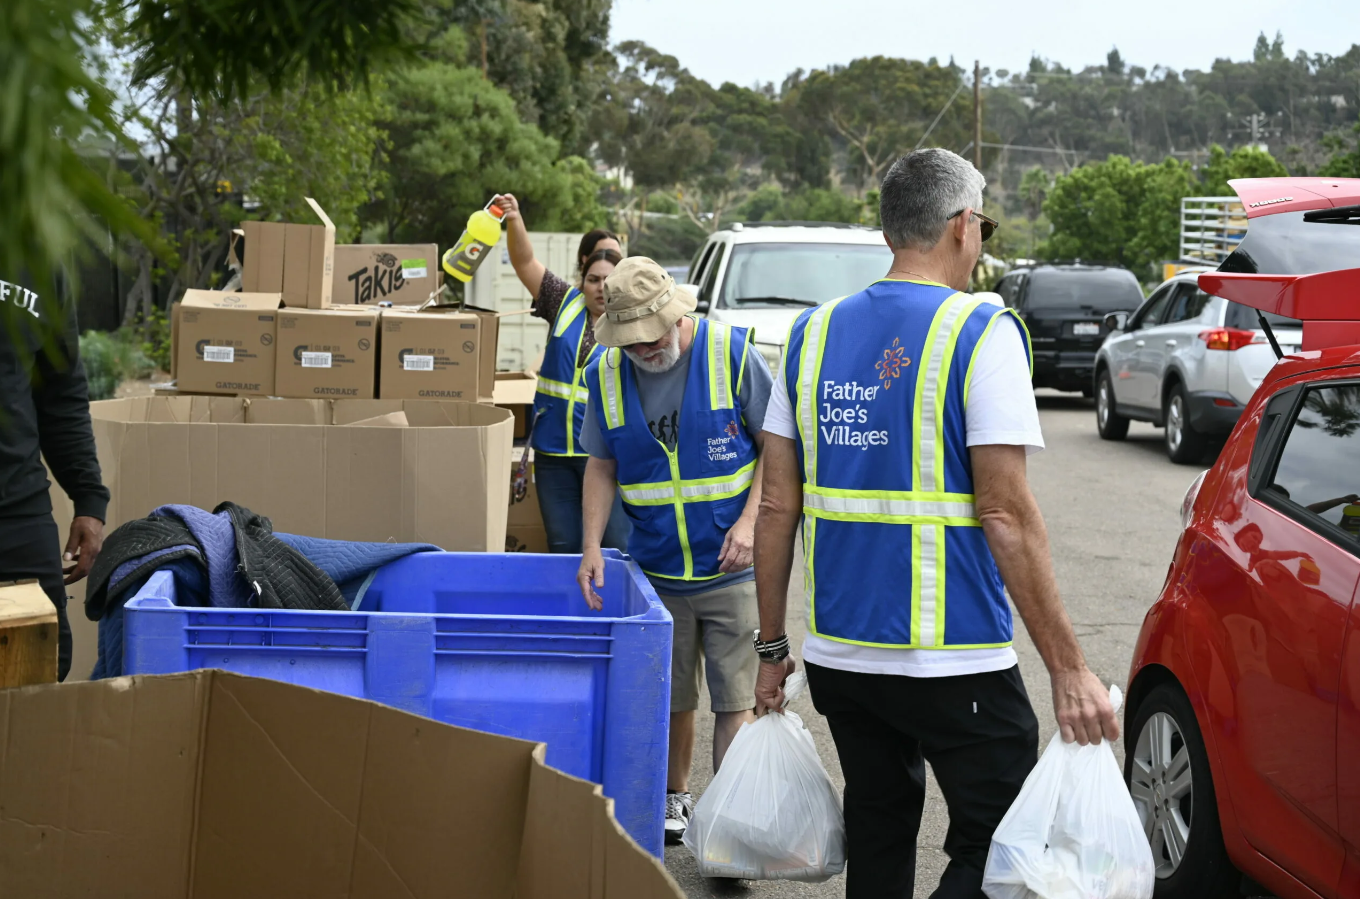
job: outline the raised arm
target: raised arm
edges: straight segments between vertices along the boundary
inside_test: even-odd
[[[505,212],[504,220],[507,227],[508,250],[511,263],[524,287],[528,290],[533,298],[538,298],[546,271],[545,265],[536,259],[520,209],[518,200],[511,194],[499,194],[491,201]]]

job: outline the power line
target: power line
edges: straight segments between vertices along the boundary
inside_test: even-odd
[[[950,107],[965,85],[962,80],[947,102],[937,115],[927,130],[913,148],[913,152],[921,147],[921,146],[933,131],[945,113]]]

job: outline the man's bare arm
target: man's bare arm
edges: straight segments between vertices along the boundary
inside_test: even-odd
[[[762,641],[774,640],[786,634],[787,596],[794,556],[795,542],[802,513],[802,480],[799,470],[795,441],[765,431],[762,457],[763,487],[755,533],[755,571]],[[793,668],[792,658],[778,665],[761,663],[756,690],[757,709],[781,709],[783,702],[782,684]]]
[[[611,513],[616,489],[617,461],[592,456],[588,460],[584,479],[582,500],[583,526],[582,560],[578,573],[578,585],[587,604],[596,611],[603,607],[603,600],[596,591],[604,587],[604,563],[601,547],[603,536]]]
[[[1057,588],[1045,524],[1026,478],[1026,450],[1023,446],[989,445],[970,447],[974,476],[977,513],[1004,583],[1051,676],[1055,713],[1065,741],[1085,744],[1105,738],[1116,740],[1120,731],[1104,684],[1089,670]]]

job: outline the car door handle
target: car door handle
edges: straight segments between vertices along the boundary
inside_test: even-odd
[[[1134,346],[1140,348],[1145,346],[1145,341],[1141,339],[1134,341]]]
[[[1169,339],[1165,342],[1168,347],[1173,347],[1177,345],[1177,341],[1174,339]]]

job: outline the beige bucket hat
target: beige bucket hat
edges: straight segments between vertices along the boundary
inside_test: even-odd
[[[607,347],[624,347],[640,343],[652,343],[663,338],[679,319],[696,308],[697,300],[692,294],[678,286],[670,274],[651,258],[635,256],[623,259],[606,280],[604,286],[605,312],[595,321],[594,332],[598,343]]]

